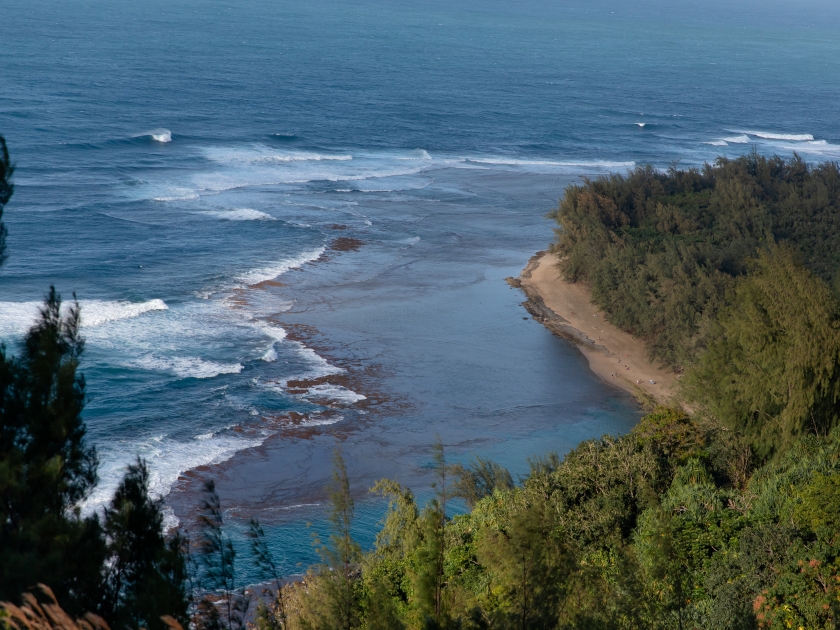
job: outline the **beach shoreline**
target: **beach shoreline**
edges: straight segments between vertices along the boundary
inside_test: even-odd
[[[522,290],[527,298],[523,305],[536,321],[541,323],[552,332],[576,345],[586,358],[592,371],[607,383],[633,395],[643,407],[649,408],[659,404],[677,405],[676,390],[678,375],[669,369],[660,367],[650,361],[643,341],[607,322],[604,313],[591,303],[591,289],[583,283],[571,283],[562,278],[555,255],[541,250],[532,257],[518,278],[507,278],[508,284]]]

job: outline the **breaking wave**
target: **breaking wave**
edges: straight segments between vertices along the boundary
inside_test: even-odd
[[[180,378],[196,378],[201,379],[212,378],[221,374],[232,374],[239,373],[245,368],[241,363],[229,364],[219,363],[194,357],[160,357],[152,355],[147,355],[130,362],[129,367],[133,367],[151,371],[161,371],[170,373]]]
[[[267,220],[277,220],[268,213],[248,208],[234,208],[226,210],[214,210],[202,211],[199,213],[225,220],[234,221]]]
[[[81,314],[81,324],[84,329],[99,326],[110,322],[134,318],[149,312],[165,310],[169,308],[162,299],[153,299],[145,302],[135,303],[124,301],[80,300]],[[39,314],[39,310],[43,302],[0,302],[0,336],[22,335],[32,326]],[[69,302],[64,302],[61,311],[65,312]]]
[[[254,269],[238,277],[238,281],[247,285],[252,285],[269,280],[271,280],[290,270],[298,268],[309,262],[316,260],[324,253],[325,247],[321,246],[319,248],[305,252],[296,257],[284,260],[265,267]]]
[[[172,135],[170,130],[163,128],[157,128],[137,135],[136,138],[151,137],[155,142],[167,143],[172,141]]]
[[[744,133],[760,138],[770,140],[801,141],[813,141],[814,139],[813,134],[789,134],[769,132],[759,131],[748,131]]]

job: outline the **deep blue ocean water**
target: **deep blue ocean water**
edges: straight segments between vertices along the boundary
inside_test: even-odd
[[[430,444],[439,434],[454,459],[489,455],[523,474],[528,455],[565,450],[586,437],[628,430],[639,416],[634,402],[589,374],[579,353],[523,316],[520,294],[503,283],[551,240],[551,225],[544,218],[569,182],[646,163],[696,165],[720,155],[798,153],[810,161],[840,159],[840,6],[835,2],[684,1],[306,1],[213,0],[41,2],[0,1],[0,127],[17,165],[16,192],[6,212],[10,258],[0,272],[0,337],[14,349],[51,282],[67,297],[75,290],[84,308],[89,437],[100,449],[102,481],[89,506],[106,501],[127,462],[141,454],[153,466],[155,491],[168,496],[175,517],[188,517],[196,496],[184,472],[215,475],[234,526],[254,513],[267,522],[289,570],[313,558],[304,521],[321,519],[331,449],[341,443],[360,494],[360,537],[368,543],[382,506],[360,492],[384,474],[426,487]],[[328,375],[349,377],[298,391],[287,381]]]

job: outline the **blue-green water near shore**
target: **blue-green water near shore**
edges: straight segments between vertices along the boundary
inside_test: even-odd
[[[331,449],[341,443],[359,495],[359,537],[369,544],[383,505],[362,493],[378,476],[395,476],[427,493],[430,445],[439,434],[454,459],[489,455],[523,474],[528,455],[566,450],[586,437],[629,430],[640,414],[634,402],[591,375],[579,353],[524,316],[520,294],[503,283],[552,238],[545,215],[569,182],[646,163],[690,165],[754,150],[815,160],[840,159],[840,8],[835,2],[487,1],[444,2],[207,0],[24,3],[0,0],[0,126],[17,164],[16,193],[6,212],[11,257],[0,273],[0,337],[14,349],[50,283],[81,300],[88,344],[83,366],[89,384],[88,433],[100,449],[102,481],[89,509],[107,499],[125,464],[140,453],[153,467],[155,492],[167,495],[173,518],[189,519],[196,477],[215,475],[234,528],[253,514],[265,521],[289,572],[313,560],[306,521],[320,522]],[[308,391],[290,386],[290,379],[333,377]]]

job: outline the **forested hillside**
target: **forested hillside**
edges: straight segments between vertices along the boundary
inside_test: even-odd
[[[611,322],[647,340],[652,356],[678,369],[695,362],[709,335],[708,324],[731,296],[736,280],[749,272],[752,259],[773,243],[786,244],[805,267],[836,290],[840,266],[840,172],[834,162],[811,167],[799,158],[787,160],[752,155],[733,160],[722,159],[701,169],[657,171],[651,167],[639,167],[628,175],[613,175],[570,186],[552,216],[559,224],[554,250],[566,279],[591,283],[594,302],[606,312]]]

